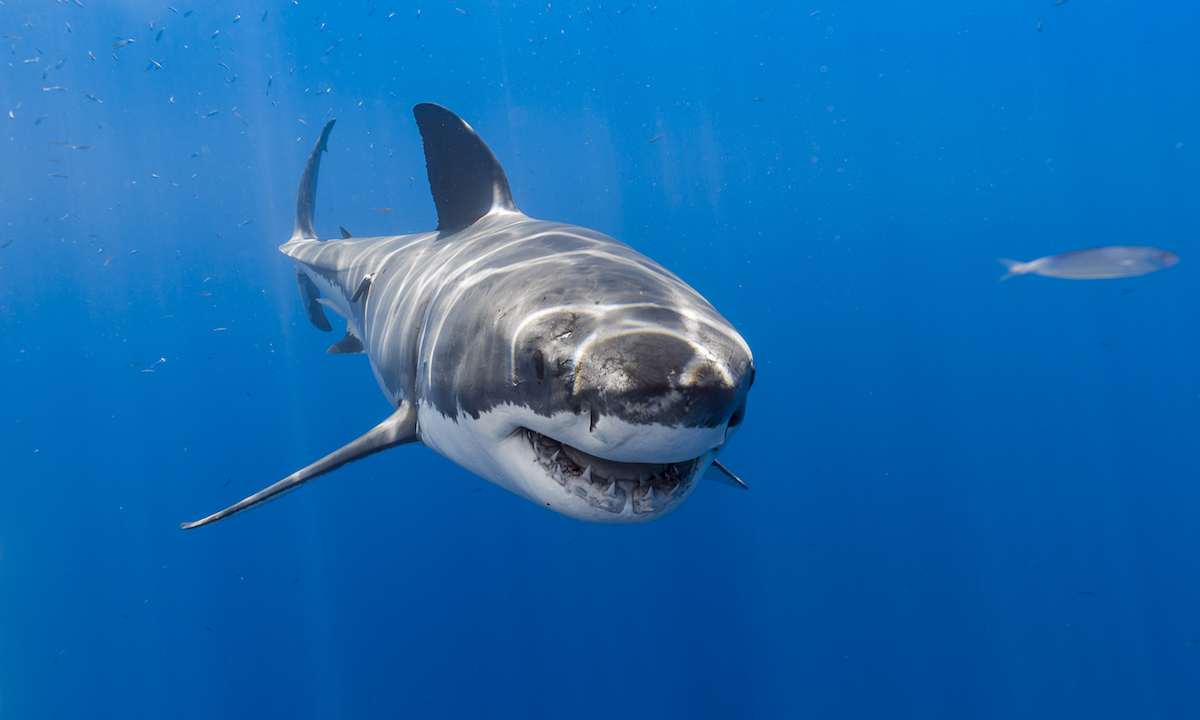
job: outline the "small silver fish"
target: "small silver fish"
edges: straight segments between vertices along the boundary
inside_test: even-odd
[[[1174,266],[1181,259],[1172,252],[1145,246],[1110,246],[1099,248],[1082,250],[1044,257],[1028,262],[1022,262],[1005,259],[998,260],[1009,270],[1000,280],[1017,275],[1032,273],[1048,277],[1067,279],[1108,279],[1138,276]]]

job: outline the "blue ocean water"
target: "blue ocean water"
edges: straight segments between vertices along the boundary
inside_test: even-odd
[[[1193,718],[1200,681],[1200,443],[1200,294],[1197,283],[1200,13],[1192,2],[924,3],[500,2],[134,2],[7,0],[1,8],[3,163],[0,182],[0,718],[443,717]],[[706,482],[675,515],[643,526],[593,526],[558,516],[477,478],[423,447],[397,448],[344,468],[273,504],[206,529],[177,528],[266,486],[365,432],[390,412],[363,357],[326,355],[331,338],[305,321],[290,261],[275,250],[291,233],[299,174],[325,120],[339,119],[322,167],[315,222],[323,237],[421,232],[437,226],[412,106],[426,100],[448,106],[476,128],[503,164],[522,212],[601,230],[655,258],[704,294],[750,342],[758,371],[744,427],[721,460],[750,484],[749,492]],[[1115,244],[1154,245],[1180,254],[1179,266],[1143,277],[1096,282],[1013,277],[996,262]]]

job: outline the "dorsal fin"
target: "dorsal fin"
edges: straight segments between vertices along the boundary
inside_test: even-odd
[[[341,230],[341,235],[343,239],[350,238],[352,237],[351,233],[341,226],[339,226],[340,232]]]
[[[320,136],[311,153],[302,176],[298,193],[294,231],[292,239],[318,239],[313,227],[315,195],[322,151],[327,151],[327,140],[336,119],[329,121],[324,127]]]
[[[505,173],[492,151],[471,127],[448,109],[432,103],[420,103],[413,110],[423,141],[429,180],[439,219],[438,231],[458,229],[470,225],[496,208],[516,212]]]

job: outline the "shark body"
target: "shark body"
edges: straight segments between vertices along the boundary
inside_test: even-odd
[[[746,486],[716,460],[744,419],[747,394],[755,373],[750,349],[735,329],[699,294],[670,272],[625,244],[590,229],[530,218],[516,210],[501,164],[471,127],[447,109],[426,102],[415,107],[440,225],[435,232],[373,238],[318,239],[312,224],[318,170],[334,120],[325,125],[301,179],[294,236],[279,249],[294,260],[305,312],[315,327],[331,331],[326,309],[346,320],[347,334],[329,353],[366,354],[375,376],[395,412],[367,434],[309,466],[226,509],[182,528],[205,525],[261,505],[351,461],[402,444],[420,443],[483,478],[566,516],[598,523],[646,522],[673,512],[692,492],[703,475],[740,488]]]

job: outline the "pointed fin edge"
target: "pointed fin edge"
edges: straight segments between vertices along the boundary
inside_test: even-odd
[[[319,289],[297,263],[296,270],[297,280],[306,316],[315,327],[324,332],[332,332],[332,327],[322,308],[326,299],[321,297]],[[336,306],[332,306],[336,311]]]
[[[368,293],[372,282],[376,274],[375,273],[371,273],[363,277],[363,278],[354,293],[350,299],[350,303],[356,303]]]
[[[343,339],[328,348],[326,354],[365,354],[365,349],[360,339],[351,327],[347,327],[347,332]]]
[[[492,151],[471,126],[445,107],[431,103],[420,103],[412,109],[423,141],[428,177],[439,220],[438,231],[451,231],[467,227],[495,210],[517,211],[504,170]]]
[[[292,239],[318,239],[313,226],[314,208],[321,153],[327,151],[327,139],[337,119],[331,119],[324,127],[307,161],[300,183],[297,200],[295,224]]]
[[[730,471],[718,461],[714,460],[711,465],[706,471],[704,475],[704,479],[711,480],[726,485],[742,489],[749,489],[748,485]]]
[[[405,402],[390,416],[364,435],[303,469],[223,510],[197,521],[181,523],[180,527],[185,530],[208,525],[252,509],[276,499],[323,475],[350,463],[381,451],[402,445],[417,442],[417,412],[413,403]]]

